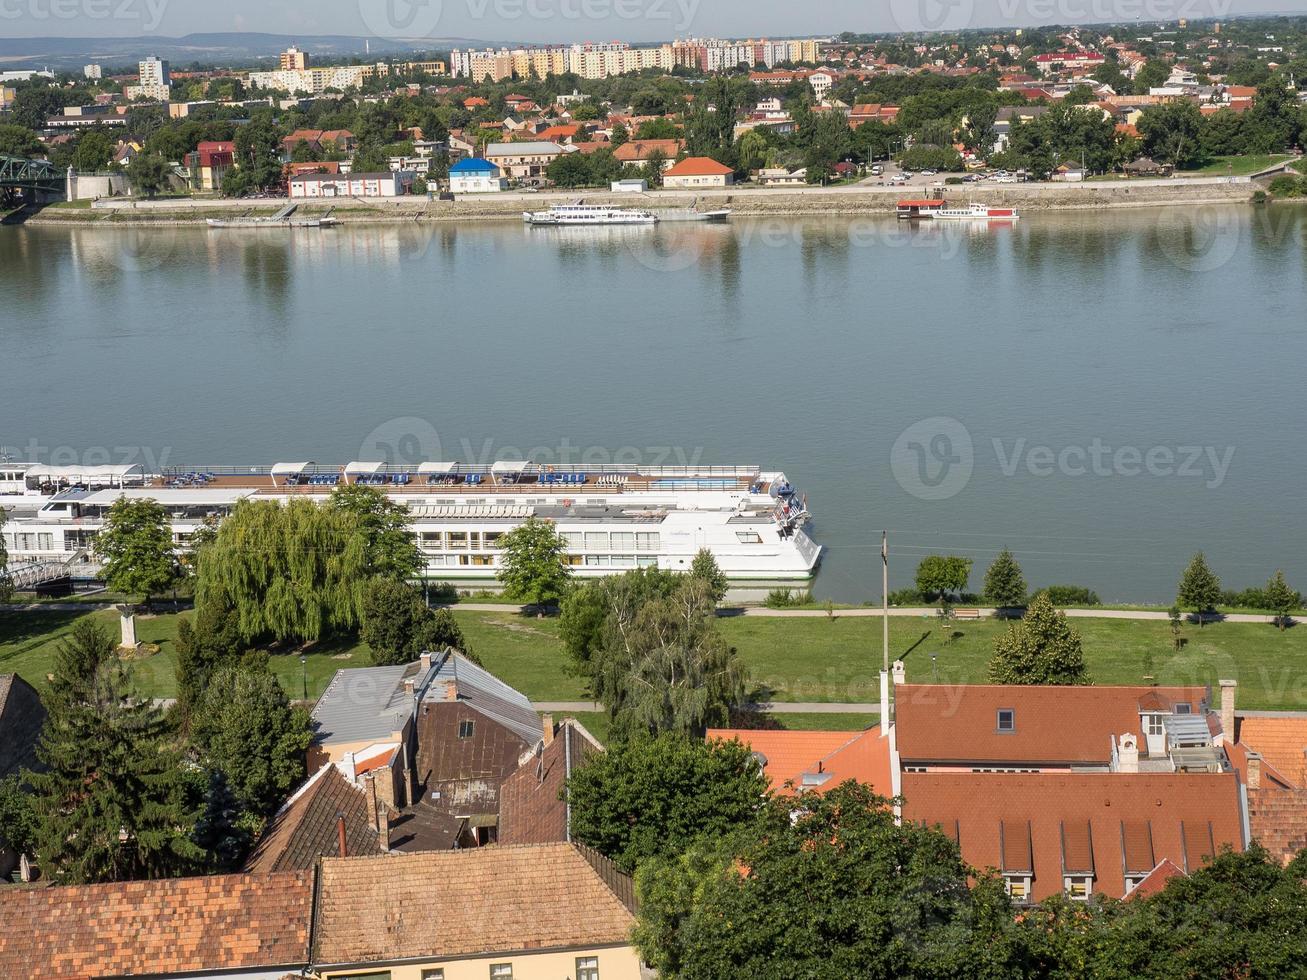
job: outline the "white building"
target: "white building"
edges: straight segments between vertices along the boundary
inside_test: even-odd
[[[292,177],[289,182],[290,198],[295,199],[309,199],[353,197],[366,198],[394,198],[407,194],[415,176],[410,172],[392,172],[382,173],[320,174],[305,174]]]
[[[808,80],[816,96],[820,100],[824,100],[829,93],[835,82],[835,77],[832,73],[825,71],[818,71],[813,73],[809,76]]]
[[[102,66],[98,64],[88,64],[84,66],[84,77],[89,80],[101,80],[103,76],[102,70]]]
[[[450,191],[455,194],[466,193],[492,193],[504,191],[507,187],[507,181],[500,167],[482,158],[467,158],[450,167],[449,174]]]

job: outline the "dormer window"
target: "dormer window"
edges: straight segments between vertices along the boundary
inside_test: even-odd
[[[1173,713],[1177,715],[1187,715],[1192,713],[1192,708],[1191,704],[1183,702],[1174,704],[1173,709]]]
[[[1001,708],[997,710],[996,727],[997,732],[1002,733],[1011,733],[1015,732],[1015,710],[1011,708]]]
[[[1064,890],[1067,897],[1072,900],[1079,901],[1087,901],[1092,893],[1092,876],[1085,875],[1064,876]]]

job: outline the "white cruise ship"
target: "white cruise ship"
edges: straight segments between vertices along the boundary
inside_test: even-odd
[[[67,563],[87,573],[93,542],[108,509],[121,496],[155,499],[170,512],[179,550],[208,516],[221,518],[242,499],[324,498],[339,484],[374,485],[410,509],[412,529],[427,560],[426,579],[470,590],[496,589],[501,536],[531,516],[552,520],[567,542],[567,560],[578,577],[599,577],[639,566],[686,571],[700,548],[710,549],[730,582],[734,598],[756,598],[773,588],[807,589],[816,572],[822,550],[807,533],[807,502],[781,472],[752,467],[555,467],[523,462],[499,462],[486,466],[437,461],[410,466],[357,461],[343,466],[300,462],[251,467],[170,468],[162,474],[147,474],[138,466],[66,467],[0,462],[0,506],[9,512],[3,532],[12,570]]]
[[[658,217],[648,210],[627,209],[610,206],[577,204],[555,205],[545,211],[523,212],[523,221],[530,225],[547,226],[653,225],[659,221]]]

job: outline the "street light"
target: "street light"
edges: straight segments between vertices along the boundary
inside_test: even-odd
[[[300,661],[302,668],[303,700],[307,702],[308,698],[307,691],[307,660],[306,655],[302,653],[300,657]]]
[[[930,655],[932,667],[932,678],[935,683],[938,683],[937,663],[938,653],[932,651]]]

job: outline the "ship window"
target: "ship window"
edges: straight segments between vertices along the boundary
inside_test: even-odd
[[[468,547],[468,533],[460,531],[452,531],[448,533],[448,539],[447,548],[454,550],[466,550]]]
[[[583,535],[579,532],[562,532],[562,537],[568,550],[580,550],[583,546]]]
[[[588,555],[584,557],[586,566],[610,566],[610,558],[606,555]]]
[[[660,550],[660,532],[636,532],[636,548],[639,550]]]
[[[657,567],[657,558],[653,557],[637,557],[637,566],[642,568]]]
[[[635,536],[634,532],[611,532],[611,548],[614,550],[634,550],[635,546]]]
[[[608,532],[586,532],[584,537],[586,550],[605,550],[608,546]]]
[[[747,532],[737,532],[737,537],[741,543],[750,544],[758,544],[762,542],[761,536],[756,532],[749,531]]]
[[[483,545],[486,550],[493,550],[500,548],[499,540],[502,536],[503,532],[485,532],[483,536]]]
[[[636,566],[636,561],[635,556],[612,556],[612,567],[632,568]]]

